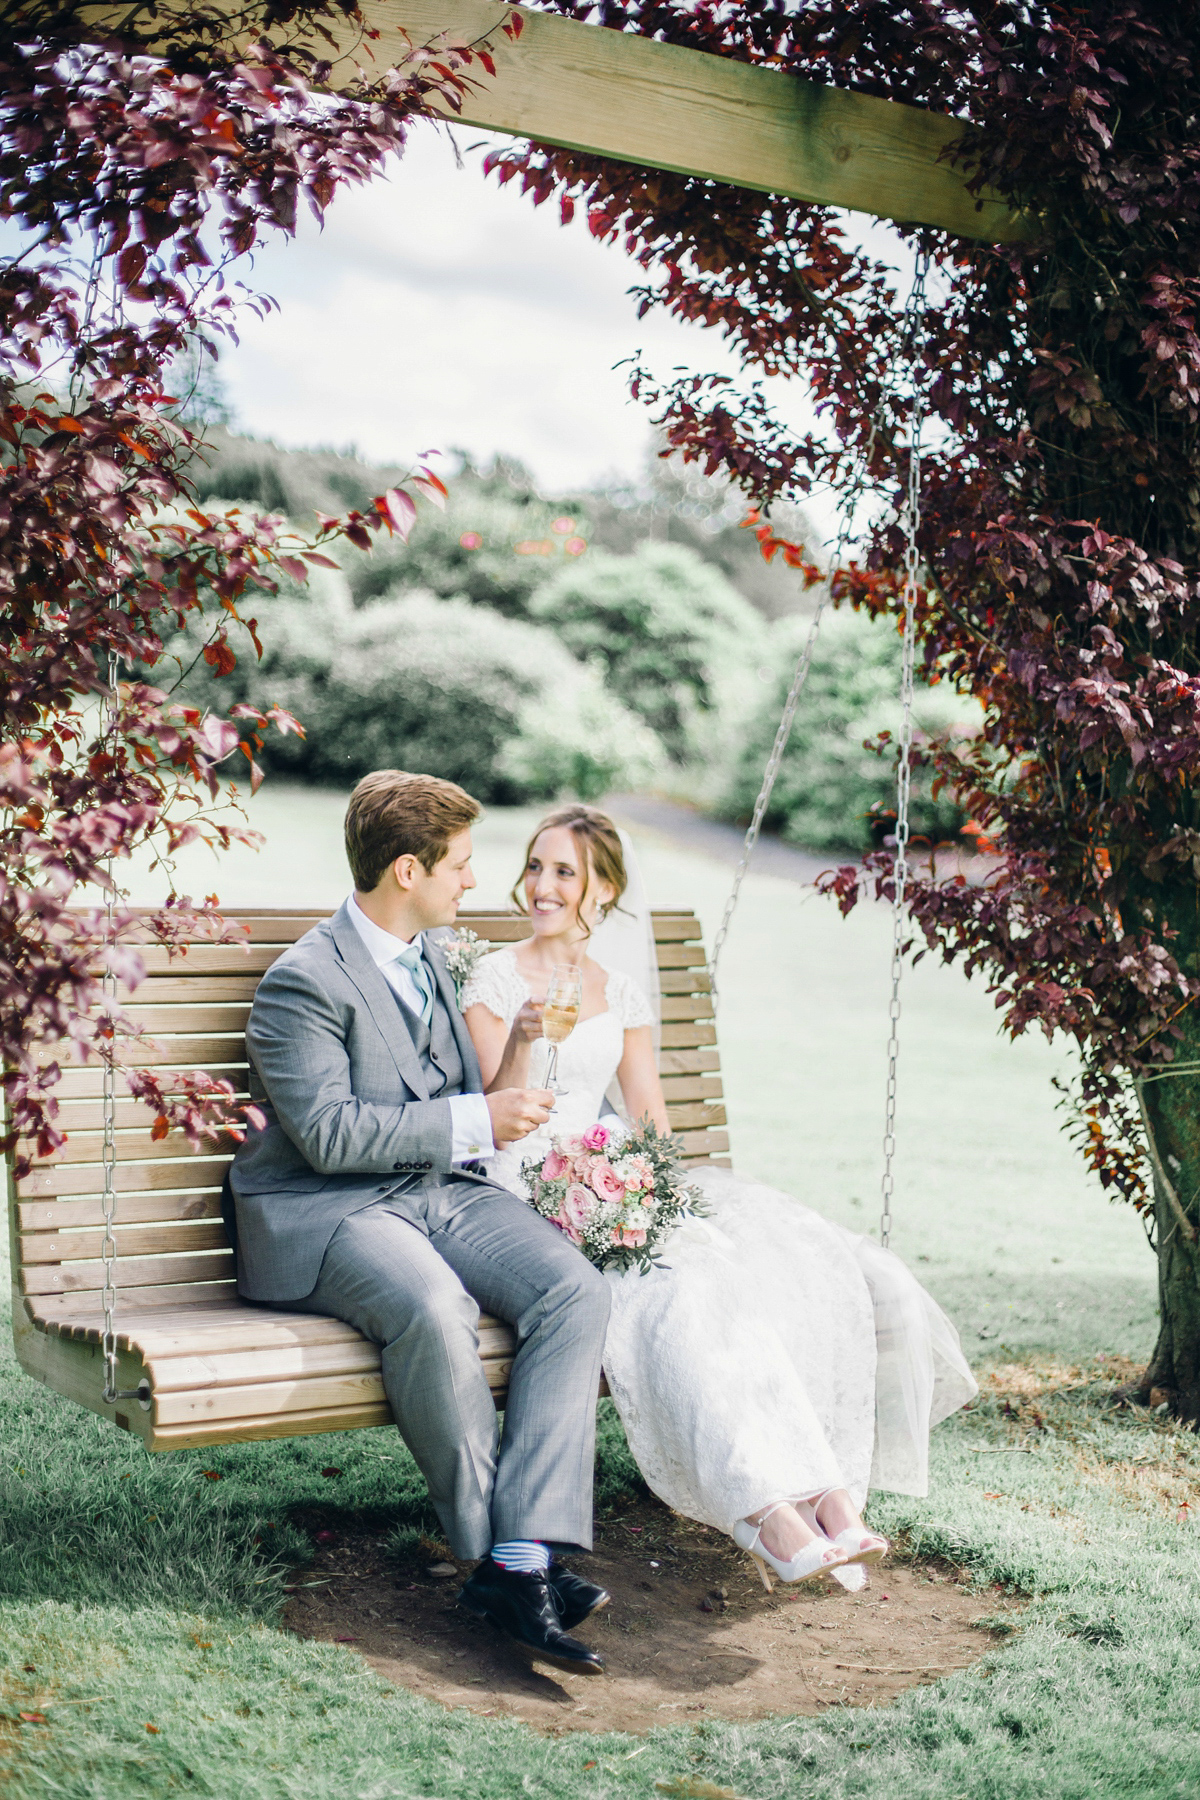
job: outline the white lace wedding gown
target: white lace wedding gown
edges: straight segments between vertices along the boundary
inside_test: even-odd
[[[825,1219],[780,1190],[709,1166],[692,1172],[711,1214],[679,1226],[662,1247],[665,1265],[647,1274],[607,1272],[613,1299],[603,1367],[634,1456],[650,1488],[672,1509],[722,1530],[774,1500],[806,1498],[831,1487],[846,1487],[860,1509],[871,1486],[917,1495],[927,1492],[929,1430],[978,1392],[952,1324],[895,1255]],[[549,1126],[497,1154],[487,1165],[494,1180],[522,1195],[521,1163],[548,1150],[551,1136],[580,1132],[596,1122],[623,1052],[625,1030],[653,1023],[648,1001],[630,977],[614,971],[606,984],[607,1011],[581,1023],[560,1050],[559,1079],[565,1089]],[[481,1003],[508,1026],[530,994],[511,948],[484,957],[463,992],[462,1009]],[[547,1045],[534,1043],[531,1084],[542,1080]]]

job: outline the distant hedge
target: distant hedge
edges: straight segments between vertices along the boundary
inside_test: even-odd
[[[768,639],[762,619],[716,568],[682,545],[645,542],[627,556],[595,552],[575,566],[562,567],[531,597],[530,615],[555,632],[578,659],[600,668],[611,691],[657,733],[674,761],[684,763],[701,748],[697,726],[718,704],[728,665],[754,659]]]
[[[355,609],[318,596],[255,602],[264,659],[244,655],[221,685],[223,700],[283,705],[307,728],[305,739],[269,734],[262,759],[269,768],[309,781],[345,786],[376,767],[400,766],[456,780],[487,803],[516,804],[570,792],[584,799],[651,780],[662,754],[654,736],[547,632],[468,603],[410,594]],[[193,674],[186,685],[196,701],[211,701],[212,681],[206,669]],[[195,646],[184,642],[173,647],[182,660],[194,658]]]
[[[788,840],[818,851],[860,850],[873,840],[872,807],[888,810],[895,805],[894,759],[876,755],[863,745],[882,731],[900,732],[901,642],[892,624],[877,624],[853,613],[832,612],[822,622],[816,650],[767,817],[767,825]],[[776,670],[743,734],[740,752],[715,806],[721,815],[738,821],[751,815],[798,655],[809,625],[803,619],[782,620],[772,631],[771,665]],[[978,719],[978,706],[947,687],[919,684],[913,711],[918,735],[958,726],[972,730]],[[957,834],[964,818],[952,795],[945,792],[934,802],[929,774],[914,774],[911,808],[912,833],[943,839]]]

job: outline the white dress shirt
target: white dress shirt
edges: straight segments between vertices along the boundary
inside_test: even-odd
[[[407,942],[382,928],[366,915],[352,894],[348,901],[349,916],[372,959],[397,997],[420,1017],[425,999],[411,971],[395,958],[410,946]],[[490,1115],[483,1094],[461,1094],[447,1097],[452,1123],[452,1163],[463,1163],[491,1157],[495,1154]],[[420,952],[423,934],[418,934],[411,942]],[[436,982],[430,969],[430,980],[436,992]]]

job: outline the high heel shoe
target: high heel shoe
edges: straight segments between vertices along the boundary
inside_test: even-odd
[[[889,1541],[880,1534],[872,1532],[864,1525],[847,1527],[835,1534],[827,1532],[819,1518],[819,1507],[832,1490],[828,1489],[811,1497],[800,1505],[799,1510],[806,1523],[823,1534],[827,1541],[843,1551],[846,1565],[874,1564],[880,1562],[891,1548]]]
[[[847,1564],[874,1564],[880,1562],[891,1548],[888,1540],[864,1527],[849,1527],[827,1540],[844,1552],[844,1559]]]
[[[849,1560],[843,1548],[820,1535],[785,1562],[774,1556],[761,1541],[761,1530],[767,1519],[788,1502],[781,1502],[766,1511],[755,1526],[745,1519],[735,1522],[732,1533],[735,1542],[752,1556],[767,1592],[774,1591],[767,1565],[781,1581],[789,1584],[809,1580],[821,1575],[829,1574]]]

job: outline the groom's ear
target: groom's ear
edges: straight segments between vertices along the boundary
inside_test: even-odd
[[[413,853],[406,853],[395,859],[390,866],[390,871],[398,887],[405,892],[411,891],[417,878],[417,872],[423,870],[418,858]]]

